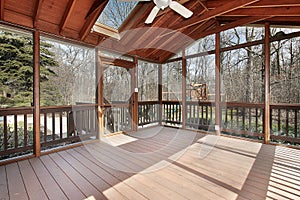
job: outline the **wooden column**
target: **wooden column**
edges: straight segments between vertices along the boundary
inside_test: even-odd
[[[97,47],[95,51],[96,57],[96,80],[97,92],[96,96],[97,110],[98,130],[97,139],[101,139],[101,135],[105,134],[104,133],[104,102],[103,83],[103,66],[101,60],[101,55],[99,47],[98,49]]]
[[[270,25],[267,21],[267,23],[265,23],[265,30],[264,49],[265,53],[264,51],[265,58],[264,63],[265,63],[264,70],[264,89],[265,87],[264,94],[264,141],[266,144],[270,142]]]
[[[40,32],[36,30],[36,31],[33,32],[33,54],[34,52],[33,59],[34,63],[33,70],[34,73],[33,78],[33,129],[34,127],[33,150],[35,156],[39,157],[41,154],[40,133]]]
[[[132,108],[132,127],[133,131],[137,131],[138,127],[138,61],[136,57],[134,59],[134,66],[131,70],[130,68],[131,76],[132,94],[132,99],[133,103]]]
[[[158,111],[159,125],[162,126],[162,110],[163,106],[162,97],[162,64],[159,64],[158,67],[158,99],[159,103],[158,107],[159,105],[158,109],[159,107]]]
[[[220,132],[221,126],[221,109],[220,104],[221,100],[220,89],[220,71],[221,67],[220,58],[220,32],[216,33],[215,38],[216,47],[215,51],[215,130],[217,135],[220,135],[221,131]]]
[[[186,62],[185,53],[185,49],[183,49],[182,52],[182,126],[183,130],[185,128],[186,118]]]

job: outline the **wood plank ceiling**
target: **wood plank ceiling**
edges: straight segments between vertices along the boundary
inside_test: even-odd
[[[168,8],[160,12],[152,24],[145,24],[144,22],[154,6],[154,2],[140,2],[117,32],[104,26],[93,27],[100,32],[90,31],[109,0],[21,0],[0,0],[0,15],[2,24],[9,23],[72,39],[96,46],[98,45],[126,54],[136,55],[142,58],[160,63],[164,62],[187,45],[191,44],[193,41],[216,32],[247,24],[262,24],[267,21],[275,25],[300,26],[300,0],[179,0],[180,3],[194,12],[193,16],[189,19],[185,19],[173,11]],[[115,37],[109,37],[112,33]]]

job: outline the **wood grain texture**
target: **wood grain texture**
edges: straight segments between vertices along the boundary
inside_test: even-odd
[[[83,199],[87,198],[104,199],[220,199],[237,199],[241,200],[260,199],[299,199],[300,181],[299,175],[300,171],[300,151],[294,149],[252,142],[214,135],[205,135],[189,131],[162,127],[157,127],[140,130],[126,135],[122,134],[109,137],[97,143],[92,143],[64,151],[7,165],[0,166],[0,198],[21,199]]]

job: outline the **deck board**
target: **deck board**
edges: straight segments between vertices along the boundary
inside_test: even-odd
[[[3,199],[9,199],[9,194],[7,186],[7,179],[5,166],[0,166],[0,195],[1,193],[0,197]]]
[[[67,200],[67,197],[58,184],[39,158],[32,158],[34,159],[30,159],[29,161],[35,173],[47,195],[49,199],[56,199]]]
[[[85,197],[83,193],[72,181],[56,164],[50,157],[50,156],[46,155],[48,156],[43,156],[40,158],[44,165],[53,177],[59,186],[69,199],[84,199]]]
[[[46,199],[48,198],[43,188],[35,174],[28,160],[25,160],[18,163],[19,165],[20,171],[22,175],[27,192],[30,199]]]
[[[27,194],[25,186],[17,163],[13,163],[6,166],[7,178],[8,181],[7,181],[9,192],[9,199],[14,200],[24,200],[28,199],[28,194]]]
[[[300,199],[300,151],[293,149],[230,138],[204,135],[189,131],[184,131],[176,129],[155,127],[157,128],[150,128],[126,135],[115,135],[107,138],[99,143],[92,143],[79,147],[3,166],[0,166],[0,199],[125,199],[183,199],[212,199],[216,200],[233,199],[243,200],[262,199]]]

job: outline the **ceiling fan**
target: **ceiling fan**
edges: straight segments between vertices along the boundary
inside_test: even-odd
[[[176,1],[168,0],[153,0],[153,1],[155,4],[155,6],[150,13],[145,22],[147,24],[151,24],[161,8],[163,10],[169,6],[170,8],[185,18],[188,18],[192,16],[193,12],[188,9]],[[120,0],[123,1],[152,1],[150,0]]]

